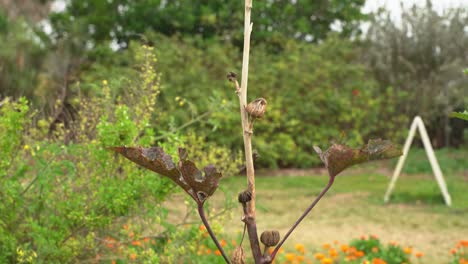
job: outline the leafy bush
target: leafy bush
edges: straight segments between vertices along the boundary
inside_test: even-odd
[[[96,89],[92,97],[80,97],[72,102],[77,114],[76,118],[63,122],[51,117],[44,120],[36,111],[30,111],[26,99],[16,101],[3,100],[0,109],[0,146],[2,150],[0,168],[0,201],[0,263],[63,263],[87,261],[105,252],[108,237],[117,237],[123,224],[132,219],[141,217],[145,219],[138,229],[155,233],[154,225],[160,227],[154,235],[166,241],[174,236],[189,237],[191,230],[178,231],[174,228],[177,223],[167,222],[167,212],[162,203],[173,189],[172,182],[116,157],[106,147],[118,145],[150,145],[155,143],[154,113],[158,110],[157,97],[159,90],[159,77],[152,65],[155,59],[150,47],[135,47],[132,59],[133,67],[120,76],[119,83],[115,84],[105,79],[88,84]],[[195,147],[193,155],[204,161],[217,163],[231,173],[239,163],[238,158],[228,150],[212,144],[207,144],[198,136],[180,137],[173,133],[166,133],[166,142],[175,141],[184,144],[204,145],[210,148]],[[156,253],[166,249],[166,243],[158,243],[148,257],[155,263],[158,259]],[[177,153],[176,145],[169,144],[165,147],[171,153]],[[116,91],[123,86],[127,87],[126,92],[119,95]],[[131,252],[123,258],[131,260]],[[62,102],[58,101],[56,108],[60,109]]]
[[[264,48],[258,48],[252,55],[251,70],[256,73],[250,76],[249,85],[257,96],[263,95],[268,101],[267,113],[264,118],[256,123],[256,143],[253,147],[260,154],[259,165],[265,167],[309,167],[319,164],[311,145],[341,139],[343,130],[349,133],[343,139],[352,145],[360,145],[370,137],[377,135],[395,140],[402,139],[405,132],[401,128],[407,121],[389,101],[396,100],[404,96],[389,89],[384,93],[379,93],[376,82],[368,75],[368,69],[359,62],[358,45],[331,35],[328,40],[319,45],[305,44],[292,41],[286,43],[284,53],[272,55]],[[209,118],[200,120],[195,125],[197,133],[205,134],[209,140],[232,149],[240,144],[238,117],[238,99],[232,87],[225,79],[226,72],[239,68],[232,64],[238,60],[238,54],[234,48],[226,44],[212,43],[203,49],[197,48],[193,43],[197,39],[178,39],[149,34],[148,37],[154,44],[158,60],[156,67],[161,70],[162,87],[161,92],[162,105],[174,115],[170,117],[161,117],[160,122],[177,128],[208,112]],[[186,115],[187,110],[193,113],[191,117]]]

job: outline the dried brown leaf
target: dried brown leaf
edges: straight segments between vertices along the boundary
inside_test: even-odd
[[[202,204],[210,196],[214,193],[218,186],[218,182],[222,175],[212,164],[204,168],[204,174],[196,166],[192,161],[188,160],[188,154],[186,150],[182,148],[179,149],[179,156],[180,160],[177,167],[174,163],[170,155],[166,154],[162,148],[158,147],[145,148],[139,147],[113,147],[112,149],[135,163],[153,171],[161,175],[168,177],[185,190],[198,204]]]
[[[401,149],[394,144],[387,140],[375,139],[377,140],[369,140],[368,144],[358,149],[351,148],[345,145],[338,144],[334,144],[323,153],[319,148],[314,146],[315,151],[317,152],[327,168],[330,176],[334,177],[345,169],[353,165],[364,163],[369,161],[393,158],[402,155]]]

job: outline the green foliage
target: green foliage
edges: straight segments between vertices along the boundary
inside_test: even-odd
[[[21,95],[32,97],[34,90],[31,88],[36,86],[35,83],[41,63],[45,55],[45,49],[40,44],[38,39],[40,39],[39,35],[35,33],[34,28],[29,25],[24,19],[18,19],[14,21],[9,20],[0,9],[0,41],[2,44],[2,49],[0,49],[0,80],[0,94],[7,95],[13,95],[17,97]]]
[[[138,224],[136,230],[153,230],[155,237],[160,237],[166,241],[174,237],[192,237],[185,231],[176,231],[174,222],[167,222],[168,214],[162,203],[174,188],[173,184],[168,180],[117,157],[106,147],[125,144],[138,145],[148,145],[155,144],[156,129],[152,125],[160,108],[156,103],[159,92],[159,77],[152,65],[155,59],[150,47],[135,47],[131,62],[133,66],[120,76],[119,82],[99,80],[85,84],[95,89],[92,97],[79,97],[72,102],[77,110],[77,118],[67,123],[57,123],[51,132],[49,123],[57,120],[52,118],[44,119],[38,114],[33,116],[25,99],[21,99],[16,102],[8,99],[3,100],[0,107],[0,146],[2,150],[0,168],[0,201],[0,263],[64,263],[85,261],[106,254],[106,237],[118,237],[122,224],[137,219],[144,219],[143,223]],[[175,134],[164,132],[167,136],[166,142],[176,141],[182,144],[202,144],[195,152],[205,162],[214,162],[232,172],[239,162],[230,163],[238,158],[225,148],[218,148],[213,144],[206,144],[200,137],[193,135],[184,140]],[[158,243],[141,258],[156,263],[159,259],[157,252],[165,251],[168,244]],[[116,256],[123,261],[132,259],[132,251],[125,251],[129,254]],[[172,153],[176,152],[177,144],[166,144],[166,148]],[[125,86],[125,93],[117,93]],[[56,107],[60,109],[60,100]]]
[[[51,21],[56,33],[60,38],[77,26],[91,39],[99,43],[114,38],[124,47],[128,45],[131,39],[137,39],[142,34],[149,30],[171,36],[176,35],[193,36],[198,35],[205,39],[211,39],[215,38],[228,40],[232,43],[242,44],[243,9],[244,4],[240,1],[190,1],[184,0],[166,1],[156,0],[134,1],[125,0],[111,1],[74,0],[68,2],[65,12],[56,13],[51,15]],[[361,8],[364,4],[364,0],[354,0],[345,2],[335,1],[312,1],[302,0],[296,1],[276,0],[254,2],[253,12],[255,32],[253,41],[269,42],[273,45],[282,46],[282,42],[291,38],[316,41],[323,40],[331,29],[331,24],[339,24],[341,28],[341,34],[345,36],[352,36],[359,32],[359,22],[367,18],[361,13]]]
[[[344,140],[351,145],[360,145],[369,138],[378,136],[398,140],[403,138],[404,132],[401,128],[407,122],[407,118],[398,114],[394,105],[388,99],[397,100],[402,96],[389,88],[383,95],[378,92],[377,83],[368,77],[368,69],[358,62],[359,56],[356,51],[359,47],[352,43],[332,35],[328,40],[319,45],[303,44],[293,41],[288,41],[283,54],[273,55],[261,47],[252,56],[251,70],[255,73],[250,75],[249,86],[253,94],[249,100],[259,97],[264,97],[269,101],[265,117],[254,124],[255,135],[254,148],[260,154],[259,165],[266,167],[309,167],[320,163],[312,148],[313,144],[325,144],[332,140],[338,140],[343,137],[342,131],[347,131]],[[227,72],[235,69],[231,63],[238,61],[238,53],[229,45],[213,44],[203,49],[196,48],[193,44],[193,39],[178,39],[159,36],[148,37],[155,45],[155,51],[159,60],[155,67],[161,70],[161,104],[173,114],[171,117],[162,117],[159,121],[177,128],[201,115],[210,114],[207,120],[201,119],[195,125],[197,133],[205,134],[209,140],[235,150],[242,142],[238,113],[238,99],[231,84],[224,77]],[[192,117],[186,115],[187,110],[192,113]]]
[[[451,115],[449,116],[456,118],[462,119],[468,121],[468,111],[465,110],[464,112],[455,112],[451,113]]]
[[[357,239],[350,242],[350,246],[355,248],[360,251],[364,252],[366,259],[371,260],[378,258],[385,261],[385,263],[392,264],[411,263],[410,258],[410,253],[409,248],[405,249],[409,252],[405,253],[404,249],[400,246],[396,244],[390,244],[387,246],[382,245],[379,239],[375,237],[371,237],[368,239]]]

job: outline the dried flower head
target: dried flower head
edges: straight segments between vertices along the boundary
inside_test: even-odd
[[[278,244],[278,243],[280,239],[280,235],[278,231],[274,230],[268,230],[266,231],[265,231],[261,234],[260,239],[263,244],[268,247],[272,247]]]
[[[234,251],[231,259],[233,264],[245,264],[245,254],[243,248],[240,246],[238,246]]]
[[[252,197],[252,196],[251,192],[247,190],[248,191],[244,191],[240,193],[239,192],[238,199],[239,202],[244,204],[251,201]]]
[[[258,98],[256,99],[247,105],[246,110],[252,118],[262,118],[266,110],[267,102],[264,98]]]

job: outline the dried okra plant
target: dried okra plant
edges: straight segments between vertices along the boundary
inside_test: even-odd
[[[260,235],[260,240],[257,232],[255,204],[256,199],[252,147],[253,126],[255,121],[263,117],[267,107],[267,100],[259,97],[247,105],[247,86],[250,44],[250,37],[252,30],[251,16],[252,0],[245,0],[244,43],[242,74],[241,84],[239,85],[236,74],[231,72],[227,77],[234,84],[240,103],[240,110],[246,167],[247,181],[247,189],[239,194],[238,200],[242,204],[243,210],[242,220],[249,239],[253,259],[255,264],[265,264],[272,263],[281,247],[294,230],[332,186],[336,176],[345,169],[353,165],[369,161],[396,157],[401,155],[401,150],[389,141],[383,140],[370,140],[368,144],[356,150],[344,145],[334,144],[324,152],[317,147],[314,147],[328,170],[329,176],[328,183],[321,192],[281,239],[279,232],[274,230],[265,231]],[[231,259],[226,254],[212,230],[206,217],[204,209],[204,203],[216,190],[222,174],[213,166],[207,166],[201,172],[193,162],[189,160],[187,150],[179,148],[179,160],[177,165],[172,159],[161,147],[146,148],[138,147],[114,147],[113,150],[121,154],[132,161],[161,175],[169,178],[182,188],[197,203],[199,215],[209,234],[221,253],[226,263],[232,263],[236,264],[245,263],[245,254],[241,244],[233,251]],[[259,241],[265,246],[262,251]],[[270,254],[268,249],[274,247]]]

